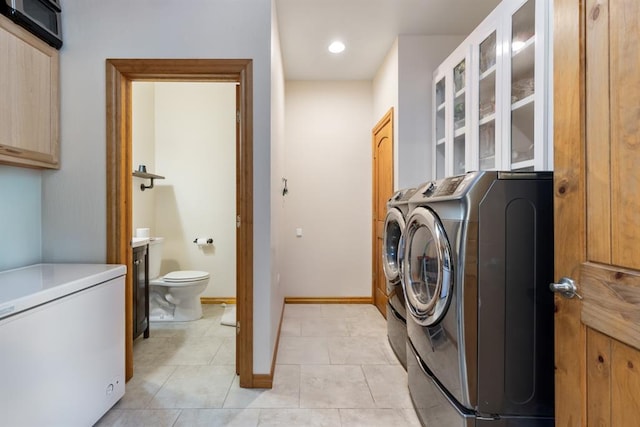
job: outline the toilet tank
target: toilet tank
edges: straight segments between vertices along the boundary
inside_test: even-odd
[[[156,237],[150,239],[148,248],[149,262],[148,260],[149,274],[149,279],[154,279],[160,276],[160,270],[162,258],[162,249],[164,238],[162,237]]]

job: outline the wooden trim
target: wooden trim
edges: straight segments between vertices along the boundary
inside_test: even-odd
[[[270,389],[273,385],[273,381],[275,374],[275,370],[276,364],[279,345],[279,341],[281,334],[281,330],[285,306],[283,303],[282,307],[277,334],[275,345],[275,349],[274,349],[270,374],[257,374],[253,376],[253,383],[255,388],[266,388]]]
[[[125,340],[126,364],[126,380],[130,379],[133,374],[132,303],[131,253],[130,238],[132,234],[131,191],[132,187],[131,132],[131,82],[136,81],[191,81],[238,82],[240,87],[240,136],[237,142],[237,211],[242,219],[242,225],[237,232],[237,314],[241,327],[236,342],[236,350],[239,356],[237,370],[240,376],[240,387],[253,387],[253,169],[253,90],[252,59],[106,59],[107,185],[107,262],[127,265],[126,294],[126,336]]]
[[[253,384],[253,388],[259,388],[270,389],[272,388],[273,380],[273,373],[271,374],[254,374],[252,380]]]
[[[128,381],[133,375],[133,303],[132,250],[127,236],[132,236],[131,189],[131,176],[124,171],[130,169],[124,165],[131,165],[131,130],[129,121],[131,116],[131,83],[111,64],[107,62],[106,67],[106,123],[107,151],[106,156],[107,166],[107,257],[106,262],[112,264],[124,264],[127,268],[125,288],[125,377]]]
[[[201,297],[200,299],[202,304],[236,304],[236,298],[234,297]]]
[[[566,275],[579,279],[580,264],[586,258],[586,215],[575,215],[586,212],[585,197],[585,176],[574,171],[585,171],[585,118],[584,1],[566,0],[553,0],[553,39],[554,121],[554,207],[555,281]],[[576,357],[557,357],[555,361],[555,421],[558,426],[575,426],[586,425],[586,379],[583,374],[586,370],[586,329],[580,321],[580,304],[555,294],[555,355],[572,355]]]
[[[377,196],[379,191],[377,178],[378,174],[378,163],[376,159],[377,148],[376,143],[376,136],[389,122],[391,127],[391,135],[392,157],[391,171],[392,181],[395,181],[395,174],[393,169],[395,156],[394,112],[394,108],[392,106],[383,117],[378,122],[372,130],[372,213],[372,226],[371,237],[372,241],[371,254],[372,258],[371,287],[371,302],[376,305],[386,319],[386,306],[381,308],[377,304],[376,298],[378,274],[377,267],[380,262],[376,253],[378,218],[376,218],[376,210]],[[392,191],[395,187],[394,182],[392,182]]]
[[[250,388],[254,387],[253,380],[253,237],[253,89],[253,76],[252,61],[248,59],[242,66],[238,77],[240,85],[240,101],[238,106],[240,114],[240,136],[237,140],[237,193],[236,197],[237,213],[241,220],[241,226],[237,228],[237,263],[236,275],[237,279],[237,315],[240,322],[239,339],[236,344],[238,363],[237,370],[240,376],[239,383],[241,387]]]
[[[285,297],[285,304],[373,304],[373,297]]]
[[[640,272],[618,267],[589,263],[585,263],[582,268],[580,284],[580,291],[583,298],[581,318],[584,324],[630,346],[640,349],[640,311],[638,311],[638,301],[640,301]]]
[[[586,43],[589,48],[585,55],[585,66],[588,71],[585,75],[585,85],[591,89],[585,92],[586,100],[585,112],[587,119],[585,133],[587,140],[598,141],[587,145],[586,162],[586,183],[589,196],[587,200],[587,243],[588,259],[595,262],[612,264],[612,255],[611,238],[612,228],[611,196],[612,198],[610,120],[609,102],[602,102],[610,99],[609,85],[598,84],[603,81],[609,82],[609,19],[608,4],[600,0],[587,0],[586,7],[590,12],[587,20]]]

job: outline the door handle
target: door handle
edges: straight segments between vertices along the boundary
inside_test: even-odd
[[[564,277],[560,279],[559,283],[551,283],[549,286],[551,291],[559,293],[564,297],[570,299],[576,296],[582,301],[583,297],[577,293],[577,287],[574,280],[568,277]]]

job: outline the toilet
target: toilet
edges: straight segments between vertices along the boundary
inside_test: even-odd
[[[160,277],[160,269],[162,258],[163,237],[150,238],[148,250],[149,256],[149,315],[150,321],[188,321],[197,320],[202,317],[202,308],[200,300],[200,295],[206,288],[209,282],[210,276],[208,272],[187,270],[183,271],[174,271]]]

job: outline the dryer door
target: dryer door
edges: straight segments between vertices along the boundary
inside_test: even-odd
[[[445,315],[451,300],[453,291],[453,266],[450,246],[444,229],[439,219],[429,208],[419,207],[412,212],[407,222],[402,244],[401,257],[404,291],[408,309],[415,321],[422,326],[430,326],[439,322]]]
[[[405,228],[405,222],[402,213],[396,208],[389,209],[385,218],[383,238],[382,264],[385,275],[389,284],[392,285],[398,284],[400,280],[400,270],[398,261],[398,252],[401,235]]]

